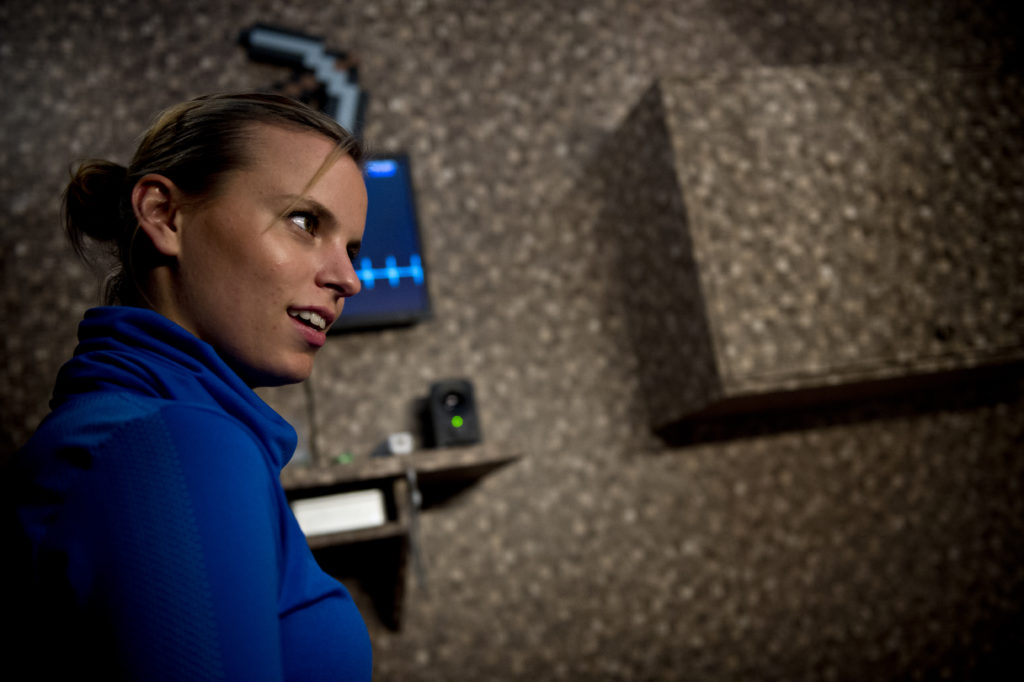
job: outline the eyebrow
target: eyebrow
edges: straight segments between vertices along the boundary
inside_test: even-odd
[[[284,217],[289,213],[299,208],[309,210],[317,216],[318,220],[331,223],[333,225],[338,225],[339,223],[336,216],[325,206],[315,199],[306,195],[284,194],[279,197],[289,202],[279,216]],[[357,254],[362,245],[362,240],[354,240],[347,243],[348,248],[354,250]]]
[[[280,215],[285,216],[290,212],[300,207],[314,213],[318,219],[336,224],[339,223],[335,215],[325,206],[318,201],[306,195],[285,194],[279,196],[288,202]]]

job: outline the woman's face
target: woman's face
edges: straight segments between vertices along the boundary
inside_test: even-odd
[[[268,386],[303,381],[311,373],[314,355],[326,340],[325,331],[342,311],[344,299],[360,291],[360,282],[352,263],[362,238],[368,200],[361,172],[349,155],[339,156],[310,187],[306,187],[334,149],[335,142],[314,133],[263,125],[254,127],[250,164],[225,175],[214,198],[179,210],[174,221],[181,234],[172,309],[163,313],[215,348],[249,385]]]

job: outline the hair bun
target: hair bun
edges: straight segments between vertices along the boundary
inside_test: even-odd
[[[125,201],[127,170],[124,166],[105,160],[89,160],[82,163],[73,174],[65,191],[63,203],[65,226],[73,247],[80,255],[84,255],[83,236],[100,242],[116,242],[123,231],[124,216],[122,206]]]

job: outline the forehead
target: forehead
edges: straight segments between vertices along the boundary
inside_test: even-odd
[[[339,147],[337,142],[315,131],[288,127],[259,124],[252,126],[248,146],[248,163],[241,171],[239,180],[250,185],[249,189],[270,193],[309,196],[327,205],[339,203],[361,205],[365,208],[366,194],[361,171],[353,159]]]
[[[296,175],[300,170],[318,169],[336,152],[337,144],[334,140],[312,130],[266,124],[254,124],[249,127],[247,141],[248,170],[277,169],[289,170]]]

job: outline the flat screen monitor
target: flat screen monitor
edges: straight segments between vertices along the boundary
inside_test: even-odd
[[[342,314],[331,328],[331,333],[409,325],[430,317],[431,312],[426,273],[421,253],[421,242],[408,156],[403,153],[382,156],[378,155],[364,163],[364,175],[368,198],[368,209],[363,243],[354,264],[362,284],[362,292],[346,300]]]

